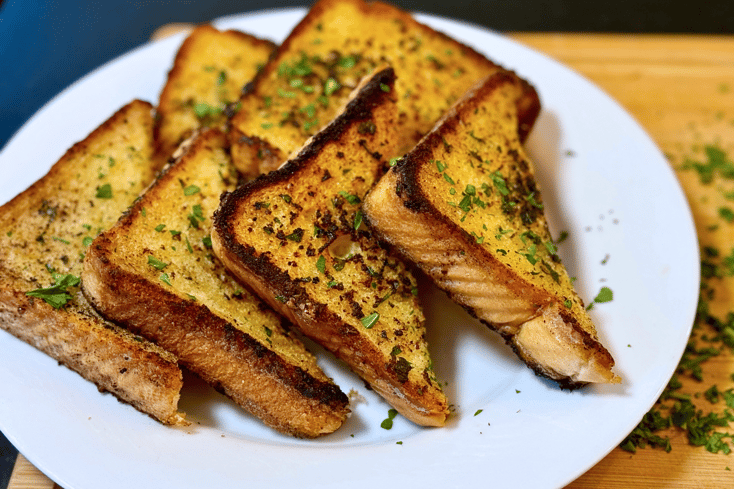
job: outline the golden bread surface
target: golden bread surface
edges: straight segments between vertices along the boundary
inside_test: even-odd
[[[441,123],[383,178],[368,196],[364,206],[365,215],[379,235],[416,263],[445,291],[474,315],[500,333],[520,356],[538,373],[558,381],[563,387],[575,387],[588,382],[618,382],[619,378],[612,372],[613,359],[597,338],[596,330],[559,257],[547,225],[540,189],[535,179],[533,165],[522,147],[520,124],[524,119],[529,125],[538,113],[539,102],[534,89],[511,73],[501,72],[491,76],[472,90],[446,114]]]
[[[155,129],[156,159],[161,166],[170,158],[177,147],[198,127],[218,127],[226,123],[230,104],[237,102],[244,86],[267,61],[275,47],[273,43],[236,30],[221,31],[208,24],[195,27],[184,41],[178,51],[159,99]]]
[[[342,359],[402,414],[418,424],[440,426],[444,424],[448,411],[447,402],[433,374],[425,337],[425,320],[417,298],[417,281],[404,264],[382,248],[362,221],[361,203],[366,193],[385,170],[385,155],[393,154],[396,142],[395,123],[397,117],[393,69],[387,68],[369,77],[342,114],[309,142],[297,156],[279,168],[223,196],[221,206],[215,215],[214,250],[227,266],[248,283],[275,308],[291,319],[303,332]]]
[[[240,110],[231,120],[231,137],[234,162],[243,173],[254,175],[272,170],[282,163],[309,138],[335,117],[360,79],[380,65],[389,64],[396,70],[398,79],[395,87],[398,110],[397,124],[399,143],[391,157],[404,154],[425,134],[451,105],[479,79],[500,68],[472,49],[416,21],[406,12],[384,3],[359,0],[321,0],[314,4],[307,15],[294,29],[242,96]]]
[[[239,179],[228,154],[226,136],[218,129],[207,129],[188,140],[177,159],[164,169],[155,182],[118,223],[95,239],[85,260],[83,279],[85,293],[100,312],[176,354],[181,363],[273,428],[290,435],[310,438],[333,432],[346,420],[348,399],[319,368],[315,358],[287,328],[280,317],[232,277],[211,250],[212,215],[222,192],[234,190]]]
[[[78,280],[87,248],[97,234],[110,227],[154,177],[152,158],[152,105],[141,101],[133,101],[120,110],[82,141],[76,144],[39,180],[0,209],[0,298],[0,326],[95,383],[100,390],[108,391],[145,413],[167,424],[182,424],[184,419],[177,410],[182,374],[173,355],[118,326],[102,319],[90,306],[80,291]]]

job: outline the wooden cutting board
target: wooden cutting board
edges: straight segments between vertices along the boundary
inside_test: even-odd
[[[704,145],[715,144],[726,151],[730,159],[734,158],[734,36],[655,35],[512,33],[509,37],[547,54],[592,80],[625,107],[647,131],[676,168],[687,158],[699,155]],[[717,488],[734,487],[734,455],[708,453],[704,447],[691,447],[682,431],[668,430],[673,449],[668,453],[659,449],[643,449],[634,454],[616,448],[604,459],[568,487],[573,489],[592,488]],[[676,171],[693,211],[701,243],[729,251],[734,245],[734,223],[711,232],[710,225],[722,222],[717,212],[722,203],[719,194],[700,184],[694,171]],[[693,394],[702,392],[715,383],[722,390],[734,387],[734,356],[726,352],[705,363],[702,382],[683,379],[684,387],[680,390]],[[9,489],[34,488],[51,488],[56,487],[21,456],[10,479]],[[720,316],[734,310],[734,280],[723,280],[717,287],[717,298],[710,306]]]

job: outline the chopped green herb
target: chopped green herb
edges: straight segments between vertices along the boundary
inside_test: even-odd
[[[474,414],[474,416],[476,416],[483,412],[483,409],[478,409]]]
[[[218,115],[222,113],[222,109],[205,103],[196,103],[193,107],[193,111],[197,118],[202,119],[206,118],[208,116],[214,116]]]
[[[80,278],[70,274],[62,275],[51,272],[54,279],[54,284],[49,287],[36,289],[26,292],[27,296],[41,299],[56,309],[59,309],[65,305],[72,299],[72,295],[68,292],[67,288],[78,286],[81,282]]]
[[[393,409],[389,409],[388,412],[388,417],[384,420],[382,422],[380,426],[384,429],[386,430],[390,430],[393,426],[393,421],[394,419],[397,415],[398,414],[397,410]]]
[[[184,188],[184,195],[186,196],[190,196],[200,192],[200,188],[197,186],[192,184]]]
[[[111,199],[113,196],[112,191],[111,184],[107,183],[99,187],[97,187],[95,196],[96,198],[105,199]]]
[[[318,271],[322,274],[325,274],[326,264],[326,260],[324,256],[320,255],[316,262],[316,267]]]
[[[374,312],[369,315],[361,319],[362,325],[367,329],[371,329],[376,323],[379,320],[380,316],[378,312]]]
[[[192,227],[199,230],[199,222],[206,220],[203,215],[203,211],[201,205],[197,204],[192,207],[192,211],[190,215],[189,213],[188,219]]]
[[[171,286],[170,278],[169,278],[168,274],[164,273],[162,273],[159,278],[160,280],[170,286]]]
[[[605,286],[603,286],[597,295],[594,299],[594,303],[604,303],[609,302],[613,300],[613,293],[611,289]]]
[[[166,225],[164,224],[160,224],[154,228],[156,232],[161,232],[165,229]]]
[[[147,263],[157,270],[162,270],[170,264],[168,264],[163,262],[151,255],[149,255],[148,258]]]
[[[504,178],[498,170],[490,175],[493,183],[495,187],[499,191],[501,195],[506,196],[509,194],[509,190],[507,186],[506,182]]]
[[[361,200],[357,195],[349,193],[345,191],[340,191],[339,194],[341,196],[350,204],[355,205],[361,203]]]
[[[324,84],[323,92],[326,97],[330,96],[340,88],[340,84],[332,77],[328,78]]]

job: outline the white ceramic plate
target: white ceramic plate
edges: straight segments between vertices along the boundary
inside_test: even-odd
[[[639,125],[597,87],[558,63],[485,29],[420,14],[417,18],[465,42],[533,82],[539,91],[544,108],[527,146],[535,159],[554,235],[565,230],[570,236],[559,249],[582,297],[589,303],[604,285],[614,290],[614,301],[597,305],[591,312],[625,382],[617,386],[592,386],[570,394],[535,376],[519,362],[499,338],[429,287],[428,291],[429,340],[438,374],[456,411],[444,429],[421,429],[398,417],[390,432],[379,427],[390,408],[344,368],[320,352],[323,366],[345,390],[356,389],[366,400],[354,406],[354,414],[336,434],[314,441],[293,440],[273,432],[195,379],[186,379],[181,405],[194,425],[186,429],[167,428],[119,402],[33,348],[0,330],[0,428],[29,460],[66,489],[151,487],[162,488],[215,487],[420,487],[559,487],[575,479],[611,451],[634,427],[657,398],[673,372],[689,335],[698,294],[699,272],[696,236],[686,201],[667,162]],[[155,102],[183,35],[139,48],[97,70],[57,96],[22,127],[0,155],[0,202],[4,202],[36,180],[70,147],[134,97]],[[296,9],[220,19],[218,27],[236,28],[276,40],[282,39],[305,13]]]

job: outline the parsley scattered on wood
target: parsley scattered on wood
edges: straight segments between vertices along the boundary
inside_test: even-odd
[[[734,246],[727,250],[720,250],[701,239],[701,285],[698,306],[691,336],[675,373],[655,405],[643,418],[639,424],[620,444],[621,449],[634,453],[637,449],[651,447],[671,451],[670,430],[683,431],[690,445],[703,447],[710,453],[731,454],[734,435],[734,387],[722,390],[715,384],[707,386],[704,382],[704,368],[707,362],[725,352],[734,354],[734,310],[716,316],[711,312],[710,305],[726,280],[734,276]],[[723,193],[723,197],[728,200],[734,180],[734,164],[725,151],[715,145],[708,145],[703,148],[704,161],[687,157],[677,171],[696,171],[701,185],[709,185]],[[717,209],[721,227],[734,225],[727,212]],[[694,383],[700,383],[700,389],[683,388],[682,378],[690,379]],[[708,231],[714,232],[719,226],[712,226]]]

